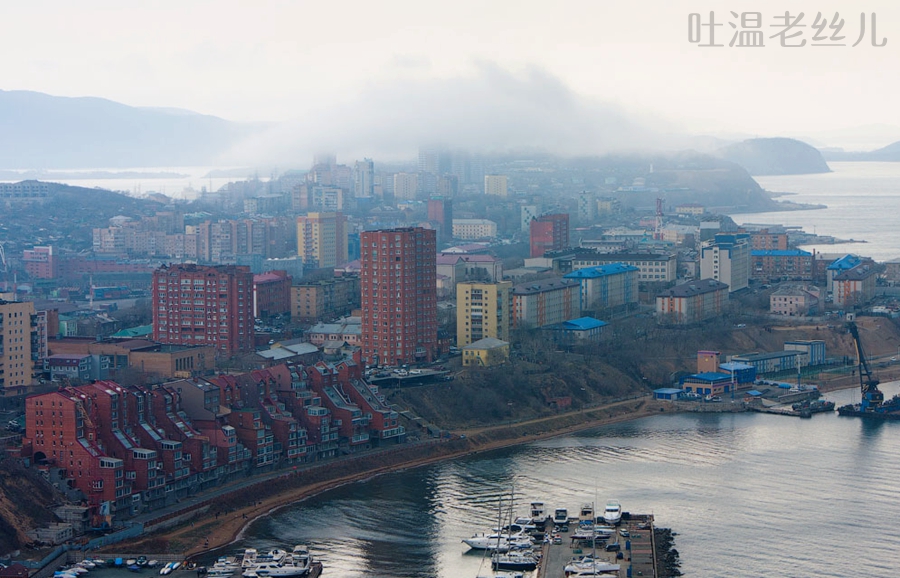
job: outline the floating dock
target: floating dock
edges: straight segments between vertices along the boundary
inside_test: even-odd
[[[631,515],[629,520],[623,519],[614,536],[607,541],[596,540],[596,547],[592,547],[590,540],[574,544],[570,537],[576,528],[571,527],[568,533],[558,533],[560,539],[557,544],[552,542],[543,544],[543,557],[535,578],[564,578],[566,565],[586,555],[594,555],[597,561],[620,565],[619,578],[640,577],[656,578],[657,574],[654,543],[654,524],[652,515]],[[606,544],[618,543],[623,557],[617,560],[617,551],[606,551]],[[611,578],[617,574],[608,574]],[[621,535],[624,529],[626,536]],[[551,536],[558,535],[551,532]]]

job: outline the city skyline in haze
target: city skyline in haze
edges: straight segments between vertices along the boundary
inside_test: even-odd
[[[307,150],[313,137],[317,147],[354,155],[399,154],[431,139],[465,146],[541,146],[566,153],[601,153],[619,149],[678,146],[682,135],[711,135],[719,137],[790,136],[818,145],[870,150],[900,139],[900,123],[892,101],[899,81],[890,72],[900,53],[900,7],[884,0],[866,2],[761,0],[751,6],[710,1],[640,2],[625,6],[602,2],[433,2],[329,3],[189,1],[151,6],[92,0],[74,4],[48,0],[5,7],[7,29],[0,38],[5,90],[33,90],[61,96],[98,96],[133,106],[182,108],[239,122],[272,122],[278,125],[244,146],[262,157],[280,150]],[[742,14],[748,9],[760,13],[765,48],[728,46],[737,27],[750,28]],[[813,46],[818,12],[831,24],[840,16],[846,46]],[[805,16],[793,30],[805,47],[781,47],[777,25],[785,13]],[[705,25],[714,13],[721,47],[704,47],[692,36],[711,29],[689,30],[689,14]],[[870,33],[877,17],[877,38]]]

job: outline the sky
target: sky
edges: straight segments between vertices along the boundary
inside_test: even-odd
[[[795,136],[822,145],[860,149],[883,145],[900,138],[896,96],[900,91],[900,3],[889,0],[639,0],[625,3],[608,0],[428,0],[330,1],[142,0],[31,0],[4,3],[0,25],[0,89],[38,91],[63,96],[99,96],[134,106],[179,107],[236,121],[280,122],[279,133],[314,133],[325,139],[346,139],[359,134],[397,134],[394,140],[423,138],[446,131],[452,140],[481,126],[477,139],[536,140],[553,124],[550,145],[578,142],[574,148],[599,148],[648,130],[661,134],[712,134],[720,136]],[[813,46],[814,20],[820,11],[830,24],[836,13],[844,19],[845,47]],[[787,10],[792,21],[803,11],[801,34],[787,43],[807,42],[802,48],[781,47],[777,32]],[[708,25],[711,10],[716,17],[716,47],[698,46],[708,42],[709,26],[699,26],[699,42],[691,42],[690,13]],[[749,42],[755,29],[764,35],[764,48],[728,46],[736,30],[730,24],[742,27]],[[589,139],[578,135],[586,125],[600,134],[608,121],[622,129]],[[872,46],[871,24],[875,15],[877,44],[887,39],[885,47]],[[865,15],[866,31],[858,47],[850,47],[860,37],[860,14]],[[761,14],[757,29],[752,15],[740,22],[745,12]]]

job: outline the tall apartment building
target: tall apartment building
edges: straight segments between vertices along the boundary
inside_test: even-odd
[[[569,214],[552,214],[539,217],[530,222],[530,257],[542,257],[546,252],[566,249],[569,245]]]
[[[453,216],[452,199],[440,197],[429,199],[427,207],[427,212],[428,220],[438,225],[439,239],[442,242],[451,242],[453,234]]]
[[[0,391],[11,388],[28,386],[32,383],[34,362],[32,358],[33,342],[37,337],[34,305],[30,302],[7,301],[0,299]]]
[[[348,232],[347,219],[342,213],[330,212],[324,213],[313,212],[297,218],[297,253],[303,258],[304,262],[318,268],[331,268],[346,263],[348,259]]]
[[[506,175],[485,175],[484,182],[485,195],[503,197],[507,197],[508,193],[508,179]]]
[[[332,279],[309,283],[305,283],[291,287],[291,315],[293,321],[303,323],[314,323],[324,320],[329,320],[349,313],[360,306],[360,278],[353,276],[343,276]]]
[[[512,323],[513,308],[512,291],[512,283],[507,281],[492,283],[458,283],[457,288],[457,346],[462,347],[488,337],[509,341],[509,334]]]
[[[412,200],[416,198],[418,193],[418,175],[413,173],[395,173],[393,179],[393,190],[394,198],[398,200]]]
[[[274,270],[253,276],[253,302],[254,316],[258,318],[264,318],[291,312],[291,287],[292,277],[282,270]]]
[[[398,228],[361,232],[361,290],[363,355],[369,363],[399,365],[433,359],[437,343],[436,275],[436,231],[420,228]]]
[[[213,345],[220,354],[231,355],[254,350],[253,277],[249,267],[225,266],[173,265],[159,267],[154,273],[152,285],[153,339],[159,343],[183,345]]]
[[[374,196],[374,162],[370,159],[364,159],[361,161],[356,161],[354,167],[353,175],[354,179],[354,190],[356,197],[370,197]]]
[[[700,264],[701,277],[705,279],[712,279],[727,284],[731,293],[748,287],[751,265],[751,248],[749,234],[717,234],[713,240],[705,241],[701,247]]]

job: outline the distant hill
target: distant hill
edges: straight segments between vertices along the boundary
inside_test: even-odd
[[[186,166],[212,164],[233,145],[259,128],[179,109],[141,108],[133,107],[100,98],[89,97],[69,98],[28,91],[0,91],[0,169],[83,168],[113,168],[143,166]]]
[[[823,156],[830,161],[863,161],[886,162],[900,162],[900,140],[882,148],[873,151],[863,152],[827,151],[822,152]]]
[[[717,152],[718,156],[744,167],[752,176],[825,173],[831,172],[821,152],[815,148],[801,141],[787,138],[758,138],[750,139],[721,148]]]

